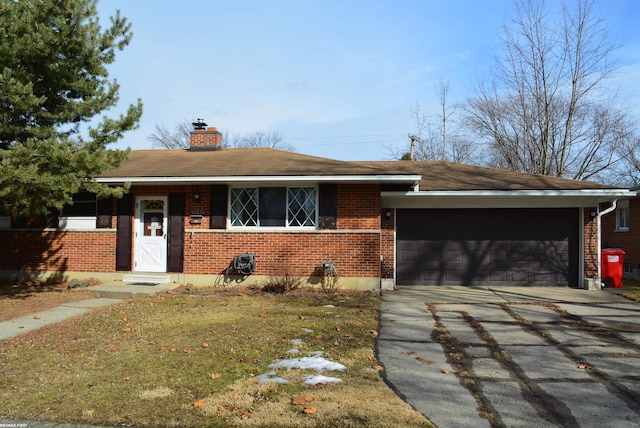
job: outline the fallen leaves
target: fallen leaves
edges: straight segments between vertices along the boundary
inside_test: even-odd
[[[201,408],[204,407],[204,398],[193,403],[192,407],[195,409]]]
[[[303,411],[305,412],[303,413],[310,414],[308,415],[314,414],[318,411],[318,407],[314,406],[306,406]]]
[[[448,375],[450,372],[448,369],[442,369],[442,373]]]
[[[219,376],[219,374],[215,373],[211,373],[210,378],[213,380],[217,379]]]
[[[297,405],[303,405],[313,401],[314,397],[308,394],[304,396],[293,396],[291,400],[292,404]]]
[[[578,366],[579,369],[582,369],[587,370],[592,368],[593,367],[588,364],[584,363],[579,363]]]
[[[294,405],[304,405],[303,413],[311,415],[314,414],[318,411],[318,406],[312,406],[307,404],[310,403],[314,400],[313,396],[309,394],[302,396],[295,396],[291,398],[291,403]]]

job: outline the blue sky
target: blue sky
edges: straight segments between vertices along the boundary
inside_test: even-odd
[[[132,23],[133,39],[110,67],[110,76],[120,83],[120,102],[111,115],[123,112],[127,105],[141,98],[144,105],[144,113],[139,129],[130,132],[114,148],[151,149],[148,139],[157,123],[172,129],[179,121],[203,118],[206,123],[230,134],[272,130],[280,132],[300,153],[346,160],[384,160],[392,157],[387,147],[408,147],[407,134],[416,131],[411,112],[418,102],[425,113],[437,114],[436,86],[443,79],[450,83],[450,101],[463,101],[474,81],[492,65],[501,25],[513,14],[512,0],[271,0],[222,1],[190,0],[98,0],[98,8],[102,25],[106,26],[117,8]],[[598,0],[597,11],[607,20],[612,37],[624,46],[617,52],[622,66],[616,82],[629,106],[640,106],[640,0]],[[635,107],[634,117],[640,120],[640,109]]]

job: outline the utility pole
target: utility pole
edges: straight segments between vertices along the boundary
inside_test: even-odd
[[[421,141],[417,136],[410,134],[407,136],[409,137],[411,141],[410,152],[410,160],[413,161],[415,160],[415,143],[416,141],[419,142]]]

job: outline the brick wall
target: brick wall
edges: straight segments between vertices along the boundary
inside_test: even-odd
[[[621,248],[626,252],[625,259],[625,264],[629,264],[636,269],[640,267],[640,198],[636,198],[629,201],[630,221],[628,231],[615,231],[616,217],[615,211],[605,215],[602,218],[602,244],[603,248]]]
[[[583,208],[584,224],[584,272],[585,278],[596,278],[598,275],[598,228],[597,219],[591,217],[590,213],[596,209],[594,208]]]
[[[324,232],[320,231],[300,232],[270,232],[218,231],[189,231],[185,244],[185,273],[210,274],[223,274],[236,255],[247,252],[256,254],[256,275],[282,275],[286,273],[296,276],[313,276],[319,274],[322,261],[332,261],[341,277],[379,277],[380,267],[379,259],[380,243],[380,234],[373,232]]]
[[[286,273],[303,276],[318,274],[322,261],[332,261],[341,277],[368,277],[375,278],[380,276],[380,193],[378,185],[356,184],[338,185],[338,230],[277,231],[209,230],[210,200],[209,186],[132,186],[131,195],[167,195],[171,193],[185,193],[184,274],[223,274],[235,255],[244,252],[256,253],[257,275],[282,275]],[[116,215],[117,204],[114,200],[113,208],[112,229],[100,229],[93,231],[66,231],[46,230],[0,231],[0,239],[9,244],[0,248],[0,270],[43,270],[111,272],[115,270]],[[204,211],[200,224],[191,224],[190,213]],[[197,192],[200,200],[194,199]]]
[[[394,279],[395,253],[395,210],[391,210],[383,209],[381,212],[381,251],[382,259],[380,265],[380,277],[384,279]],[[391,214],[390,218],[386,218],[385,214],[388,210]]]
[[[65,231],[42,230],[38,231],[0,231],[0,241],[7,244],[0,247],[0,269],[16,270],[82,271],[95,272],[114,272],[115,260],[115,231],[107,230],[65,232]]]
[[[380,185],[351,184],[343,184],[338,186],[338,214],[337,225],[338,229],[347,230],[380,230]]]

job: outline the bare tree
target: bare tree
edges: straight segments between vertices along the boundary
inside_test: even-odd
[[[153,147],[164,149],[188,149],[190,145],[190,133],[194,130],[191,121],[185,119],[181,122],[177,123],[173,131],[169,130],[164,124],[156,124],[154,133],[146,138],[151,142]]]
[[[543,0],[516,0],[517,17],[503,28],[502,56],[497,57],[492,81],[480,80],[465,108],[466,124],[488,145],[491,165],[507,169],[577,179],[603,180],[608,168],[620,163],[618,145],[632,137],[632,123],[622,109],[617,107],[616,94],[605,85],[617,68],[612,56],[617,47],[609,38],[605,22],[593,13],[593,0],[577,0],[574,9],[562,8],[561,20],[555,20]]]
[[[295,151],[295,147],[288,143],[286,143],[283,135],[276,131],[257,131],[244,134],[229,135],[227,131],[223,131],[222,147],[231,147],[258,148],[260,147],[271,148],[288,151]],[[186,119],[181,122],[177,123],[172,131],[163,124],[156,124],[154,133],[149,136],[148,140],[152,142],[153,147],[164,149],[188,149],[190,146],[190,136],[194,129],[192,121]]]
[[[387,149],[391,152],[393,158],[404,160],[432,161],[439,160],[461,163],[478,163],[479,159],[477,155],[475,146],[465,137],[460,133],[454,118],[457,106],[448,103],[450,88],[448,80],[441,79],[436,89],[436,93],[439,103],[439,112],[431,116],[424,113],[419,103],[411,111],[416,127],[414,132],[407,137],[411,140],[411,151]]]
[[[296,147],[285,141],[285,137],[277,131],[270,130],[272,131],[256,131],[233,137],[235,147],[252,148],[270,148],[288,151],[296,151]]]

